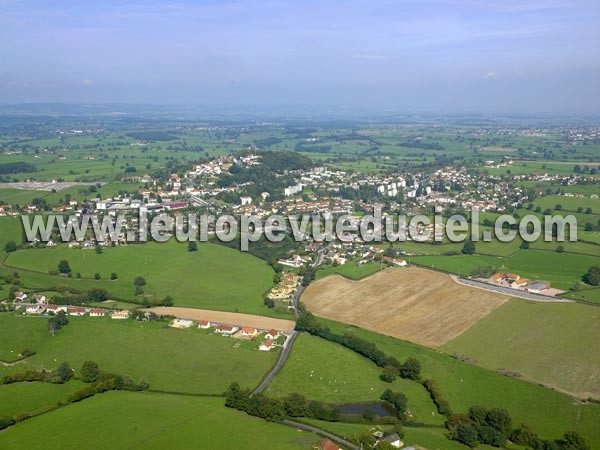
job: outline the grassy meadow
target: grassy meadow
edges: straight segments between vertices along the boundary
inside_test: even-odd
[[[65,401],[69,393],[74,392],[82,388],[84,384],[78,381],[71,381],[64,384],[56,384],[36,382],[32,383],[17,383],[0,386],[0,417],[11,416],[17,416],[21,414],[30,414],[35,415],[46,411],[54,406],[60,401]]]
[[[584,404],[569,396],[523,380],[507,377],[475,365],[460,361],[440,351],[427,348],[358,328],[319,318],[320,323],[326,324],[336,333],[350,332],[375,344],[386,353],[394,356],[401,361],[410,356],[417,358],[422,364],[422,379],[431,378],[435,380],[444,396],[455,412],[466,412],[470,406],[477,405],[505,408],[511,413],[514,423],[528,422],[537,433],[546,438],[559,438],[566,431],[575,429],[585,436],[592,448],[600,447],[600,435],[596,424],[600,422],[600,404]],[[295,386],[303,385],[308,389],[308,381],[298,381]],[[337,370],[342,373],[348,367],[340,363]],[[328,361],[327,352],[321,352]],[[273,386],[277,386],[278,381],[276,377]],[[286,376],[283,370],[278,376]],[[407,395],[410,404],[410,396],[407,391]]]
[[[128,375],[136,382],[141,378],[147,379],[152,390],[218,395],[222,393],[232,381],[238,381],[241,385],[251,388],[256,386],[277,360],[278,351],[262,352],[249,346],[233,347],[237,340],[196,329],[181,330],[164,327],[165,322],[143,323],[127,320],[121,321],[108,318],[69,317],[69,323],[54,336],[45,331],[47,319],[0,314],[0,340],[5,353],[10,354],[10,350],[19,351],[25,343],[37,354],[11,367],[0,366],[0,375],[35,368],[54,368],[63,361],[67,361],[73,369],[79,370],[84,360],[94,360],[104,370]],[[28,335],[34,335],[35,339],[29,340]]]
[[[568,303],[548,304],[536,303],[517,300],[512,300],[496,310],[458,337],[443,346],[443,351],[465,355],[475,360],[477,364],[491,370],[505,369],[521,373],[525,379],[569,392],[584,398],[589,396],[600,399],[600,355],[591,350],[590,344],[600,341],[600,309],[596,307]]]
[[[425,389],[417,383],[402,379],[398,379],[391,384],[380,380],[381,370],[367,359],[344,347],[306,334],[301,334],[297,339],[285,365],[267,390],[267,394],[280,397],[293,392],[299,392],[309,399],[326,401],[332,403],[344,403],[377,401],[387,388],[402,392],[408,397],[408,406],[413,416],[414,421],[438,425],[443,424],[444,418],[438,414],[434,405]]]
[[[134,277],[143,276],[148,284],[143,287],[145,295],[162,298],[168,295],[173,296],[176,306],[191,307],[268,315],[277,315],[263,305],[263,296],[273,284],[273,270],[263,261],[250,255],[217,244],[201,243],[197,252],[188,252],[186,244],[172,240],[165,243],[150,243],[109,248],[99,255],[93,250],[70,249],[65,245],[42,249],[22,250],[9,254],[5,261],[5,271],[19,271],[25,287],[43,289],[51,286],[66,285],[83,290],[95,287],[106,289],[111,296],[120,299],[133,299],[135,294]],[[69,262],[73,276],[69,278],[49,274],[63,258]],[[118,280],[109,280],[112,272],[117,274]],[[94,280],[95,273],[100,273],[101,280]],[[81,273],[81,279],[75,278],[77,273]]]
[[[294,428],[268,422],[225,407],[223,398],[216,398],[168,395],[148,392],[138,393],[121,391],[105,393],[28,420],[14,426],[0,434],[0,448],[8,450],[29,449],[46,449],[50,440],[58,443],[63,450],[79,450],[84,442],[86,449],[155,449],[172,448],[185,449],[208,448],[243,448],[252,450],[273,449],[308,449],[321,440],[309,432],[298,432]]]

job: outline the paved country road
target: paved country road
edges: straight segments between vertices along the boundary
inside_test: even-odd
[[[298,331],[293,331],[289,337],[287,338],[285,342],[279,358],[275,366],[263,380],[258,387],[254,390],[253,395],[259,393],[263,392],[273,379],[279,372],[283,366],[286,361],[293,344],[298,334]]]
[[[570,303],[575,302],[572,300],[552,297],[521,291],[507,287],[499,286],[464,278],[460,278],[455,275],[450,275],[453,281],[459,284],[493,292],[495,292],[513,297],[540,302],[563,303]]]
[[[315,427],[308,425],[288,420],[283,420],[283,424],[307,431],[309,431],[321,436],[328,438],[336,442],[346,448],[354,450],[360,450],[360,447],[342,438],[330,433]]]

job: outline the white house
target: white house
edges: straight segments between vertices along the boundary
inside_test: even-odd
[[[61,311],[65,312],[66,313],[68,309],[66,306],[62,305],[54,305],[50,304],[48,305],[47,306],[47,311],[56,314]]]
[[[255,328],[251,327],[243,327],[240,332],[240,335],[244,336],[249,337],[255,336],[258,332],[259,331]]]
[[[182,329],[192,327],[194,323],[190,320],[180,319],[176,319],[171,323],[171,327]]]
[[[221,334],[225,336],[228,336],[236,332],[239,328],[234,326],[226,325],[219,325],[215,327],[215,332]]]
[[[89,315],[92,317],[104,317],[106,310],[97,308],[93,309],[92,309],[89,311]]]
[[[272,329],[265,334],[265,339],[270,340],[275,340],[279,338],[280,334],[278,330]]]
[[[208,329],[212,326],[211,325],[210,321],[204,320],[200,320],[199,323],[198,327],[201,329]]]
[[[116,320],[128,319],[129,315],[129,311],[127,310],[123,310],[125,311],[119,311],[111,313],[111,319],[118,319]]]
[[[273,346],[273,342],[271,340],[267,339],[268,340],[263,341],[259,348],[260,351],[270,351]]]
[[[68,311],[70,316],[84,316],[86,313],[86,309],[84,308],[69,308],[69,310]]]

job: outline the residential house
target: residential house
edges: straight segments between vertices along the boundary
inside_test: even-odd
[[[69,308],[68,311],[70,316],[84,316],[86,313],[86,309],[84,308],[79,307],[75,307],[73,308]]]
[[[48,304],[46,310],[47,312],[56,314],[61,311],[65,312],[66,314],[68,310],[67,306],[62,305],[58,305]]]
[[[389,443],[392,447],[399,448],[401,448],[404,444],[400,439],[400,437],[396,434],[392,434],[383,438],[382,441]]]
[[[111,312],[111,319],[118,319],[116,320],[128,319],[129,317],[129,312],[128,310],[125,310],[121,311]]]
[[[265,338],[269,340],[275,340],[279,338],[280,334],[278,330],[272,329],[265,334]]]
[[[240,332],[241,337],[242,336],[249,337],[257,336],[255,335],[259,332],[258,331],[256,328],[249,327],[243,327]]]
[[[227,325],[219,325],[215,327],[215,332],[221,334],[225,336],[229,336],[236,332],[238,329],[238,327]]]
[[[181,319],[176,319],[171,323],[171,327],[176,328],[183,329],[192,327],[195,323],[191,320]]]
[[[198,327],[201,329],[208,329],[212,326],[211,325],[210,321],[204,320],[200,320],[199,323]]]
[[[92,317],[104,317],[107,311],[103,309],[96,308],[89,310],[89,315]]]
[[[273,341],[272,341],[268,339],[262,342],[259,348],[260,351],[270,351],[273,346]]]

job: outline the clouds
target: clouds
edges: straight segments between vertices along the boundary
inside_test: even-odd
[[[360,101],[373,107],[386,102],[430,109],[467,106],[468,100],[460,101],[461,97],[474,97],[477,89],[485,89],[491,107],[532,88],[524,80],[535,80],[543,87],[562,82],[553,73],[561,72],[564,82],[585,79],[570,95],[581,95],[580,104],[600,104],[589,84],[589,73],[598,73],[600,56],[595,48],[600,40],[600,14],[598,4],[555,0],[518,0],[494,1],[472,0],[369,0],[294,1],[257,0],[109,2],[56,1],[50,9],[42,1],[0,2],[0,70],[6,74],[0,81],[0,101],[27,101],[40,94],[23,89],[3,89],[8,80],[32,87],[42,79],[57,86],[54,101],[70,98],[69,87],[81,88],[86,100],[161,101],[172,98],[198,102],[270,99],[276,96],[284,102],[310,98],[321,104]],[[548,96],[562,96],[556,85],[548,90]],[[437,102],[429,93],[438,92]],[[565,101],[557,98],[557,106]]]

